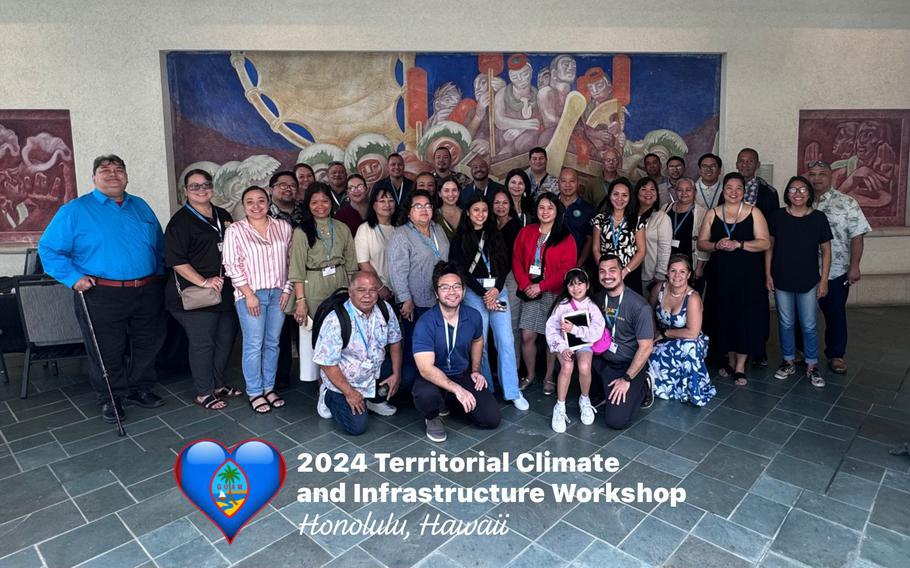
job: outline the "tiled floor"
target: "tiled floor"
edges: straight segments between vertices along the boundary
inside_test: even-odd
[[[315,415],[312,384],[287,393],[288,407],[267,416],[255,416],[238,400],[225,412],[209,412],[189,404],[187,377],[166,377],[158,391],[167,398],[167,407],[153,411],[128,408],[128,438],[120,439],[99,418],[93,398],[75,363],[62,364],[59,378],[35,366],[32,395],[24,402],[17,397],[21,358],[9,356],[12,383],[0,386],[0,477],[5,496],[0,507],[0,567],[76,566],[94,567],[323,566],[542,567],[557,566],[694,566],[708,568],[817,566],[906,567],[910,564],[910,458],[890,456],[887,450],[910,439],[910,336],[905,332],[910,308],[851,310],[850,371],[845,377],[827,374],[829,385],[819,392],[802,379],[779,382],[772,379],[773,368],[753,372],[749,388],[737,389],[724,382],[718,385],[718,396],[705,410],[659,401],[626,432],[609,431],[599,422],[588,428],[574,421],[566,435],[555,435],[548,426],[553,398],[531,393],[532,412],[526,414],[504,405],[505,422],[498,431],[480,431],[451,419],[448,442],[438,446],[428,443],[414,409],[405,409],[390,419],[372,417],[369,432],[358,439],[344,436]],[[337,473],[303,476],[295,471],[298,451],[393,451],[401,455],[424,455],[433,448],[453,454],[547,449],[558,455],[606,454],[619,457],[624,465],[612,481],[686,487],[689,501],[679,507],[638,505],[461,505],[304,505],[294,501],[297,487],[330,485],[345,478]],[[175,454],[187,441],[207,435],[229,443],[260,435],[284,451],[290,470],[285,488],[231,546],[176,490],[172,470]],[[431,512],[463,520],[509,513],[511,533],[498,537],[419,537],[405,541],[389,537],[299,537],[294,525],[314,511],[340,520],[394,512],[412,520]],[[603,484],[609,475],[545,474],[536,478],[514,471],[485,478],[484,474],[385,474],[393,484],[536,485],[568,480],[591,487]],[[357,476],[366,483],[383,479],[372,471]],[[570,398],[570,417],[578,416]]]

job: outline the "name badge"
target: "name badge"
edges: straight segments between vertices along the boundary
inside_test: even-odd
[[[482,278],[484,279],[480,279],[481,286],[485,288],[486,289],[490,289],[494,287],[495,287],[495,279],[493,278]]]
[[[529,269],[529,274],[532,276],[541,276],[542,272],[541,266],[536,264],[532,264]]]
[[[671,247],[675,248],[679,248],[680,244],[680,240],[676,239],[673,239],[671,242]]]
[[[331,276],[335,274],[336,272],[336,267],[334,266],[330,266],[322,269],[322,276],[326,277],[327,276]]]
[[[618,345],[615,341],[610,344],[608,351],[614,354],[618,353]]]
[[[223,242],[218,242],[217,245],[217,247],[220,253],[223,252]]]

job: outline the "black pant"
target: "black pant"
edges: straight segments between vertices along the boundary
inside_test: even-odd
[[[297,344],[299,340],[300,327],[297,323],[292,315],[286,315],[279,339],[279,350],[277,368],[275,383],[275,388],[285,388],[290,386],[293,377],[292,368],[293,361],[292,354],[292,344]]]
[[[421,376],[417,376],[412,389],[415,407],[419,413],[429,420],[437,417],[444,402],[452,412],[464,414],[462,406],[453,393],[441,389]],[[477,391],[471,378],[468,371],[448,378],[460,385],[474,395],[476,402],[474,410],[465,415],[479,428],[496,428],[501,420],[500,409],[490,389],[486,388]]]
[[[828,359],[843,358],[846,351],[848,336],[846,305],[849,293],[850,287],[846,285],[847,275],[845,274],[828,282],[829,288],[828,294],[818,302],[825,319],[825,354]]]
[[[217,388],[224,386],[225,373],[235,341],[238,327],[237,313],[234,309],[216,311],[171,311],[172,315],[184,329],[188,338],[188,351],[190,367],[197,396],[204,396],[210,394]]]
[[[603,357],[595,356],[593,360],[593,371],[600,380],[606,400],[604,411],[607,427],[614,429],[624,429],[628,427],[645,397],[647,386],[645,378],[646,370],[642,370],[634,377],[626,394],[626,401],[617,405],[610,402],[610,396],[613,387],[609,386],[612,381],[621,377],[626,373],[629,363],[618,364],[606,361]]]
[[[133,392],[150,390],[156,380],[154,365],[155,359],[165,339],[165,318],[163,302],[163,280],[156,280],[140,288],[120,288],[97,286],[85,292],[84,297],[90,314],[95,336],[114,397],[121,397]],[[106,401],[109,397],[80,298],[75,297],[75,312],[84,336],[90,369],[90,380],[100,403]]]

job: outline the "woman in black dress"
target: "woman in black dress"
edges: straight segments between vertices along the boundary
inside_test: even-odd
[[[762,351],[768,332],[768,293],[765,286],[763,253],[770,245],[767,223],[761,211],[743,202],[745,179],[736,172],[725,175],[723,182],[724,203],[706,212],[697,243],[697,249],[713,253],[707,268],[705,324],[717,352],[727,354],[727,359],[720,369],[720,375],[725,377],[733,376],[738,387],[747,384],[745,366],[748,354]]]

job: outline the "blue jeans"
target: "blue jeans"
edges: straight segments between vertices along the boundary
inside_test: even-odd
[[[285,316],[279,305],[279,300],[283,290],[277,288],[257,290],[255,293],[259,301],[260,316],[252,317],[248,312],[245,299],[241,298],[235,302],[242,332],[242,369],[246,383],[247,396],[254,397],[273,390],[275,382],[279,350],[279,339]]]
[[[778,325],[782,356],[785,361],[794,361],[796,348],[795,341],[795,323],[798,316],[803,339],[803,346],[806,364],[816,365],[818,361],[818,338],[816,328],[816,313],[817,307],[816,294],[817,286],[808,291],[803,293],[788,292],[779,289],[775,289],[775,300],[778,317]]]
[[[327,389],[325,395],[325,404],[331,411],[333,420],[341,427],[345,434],[353,436],[357,436],[366,432],[368,421],[368,413],[365,409],[363,413],[354,415],[344,395]]]
[[[498,357],[498,375],[503,387],[503,395],[506,400],[514,400],[522,396],[518,386],[517,365],[510,309],[508,299],[508,293],[506,289],[500,291],[499,300],[506,303],[506,311],[489,311],[483,302],[482,298],[469,289],[465,289],[464,304],[476,310],[480,313],[482,320],[484,344],[481,371],[490,386],[490,389],[495,391],[489,359],[487,342],[488,330],[491,324]]]
[[[847,345],[847,318],[846,305],[850,288],[844,285],[847,281],[847,273],[837,278],[829,281],[829,290],[827,295],[818,301],[825,318],[825,354],[828,359],[844,357]]]

